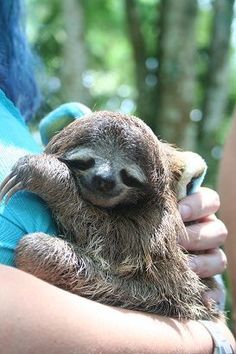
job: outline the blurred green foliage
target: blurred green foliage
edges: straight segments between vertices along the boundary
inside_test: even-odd
[[[121,110],[127,113],[136,113],[138,95],[135,74],[135,63],[132,51],[132,45],[128,33],[126,11],[124,1],[100,0],[96,1],[86,0],[80,0],[83,9],[84,19],[84,47],[86,51],[87,62],[81,82],[89,91],[91,98],[90,105],[92,109],[100,109]],[[43,63],[39,67],[38,80],[41,85],[44,105],[39,115],[40,117],[49,111],[65,101],[64,97],[62,76],[63,68],[67,64],[64,60],[63,48],[67,38],[63,16],[63,9],[59,0],[27,0],[27,33],[33,47]],[[207,76],[209,57],[209,47],[211,39],[211,24],[213,16],[212,1],[202,0],[198,2],[198,12],[196,24],[196,82],[195,95],[192,108],[197,110],[198,117],[195,113],[194,123],[197,127],[201,122],[201,104],[206,93]],[[235,74],[236,56],[235,51],[236,41],[232,40],[230,49],[228,91],[226,110],[215,135],[214,148],[211,152],[211,157],[208,161],[210,173],[207,180],[210,186],[214,186],[216,181],[217,162],[221,155],[221,150],[228,127],[236,97],[236,85]],[[151,65],[158,66],[158,41],[160,29],[158,25],[160,13],[160,0],[137,0],[136,5],[140,19],[140,27],[145,43],[147,59],[155,59]],[[155,80],[149,85],[159,85]],[[235,19],[231,28],[235,31]],[[78,67],[80,62],[78,57]],[[150,76],[150,81],[154,78]]]

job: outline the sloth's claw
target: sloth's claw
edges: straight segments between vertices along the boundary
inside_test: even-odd
[[[0,185],[0,190],[2,191],[7,184],[11,179],[15,177],[15,175],[12,171],[2,182]]]
[[[6,192],[8,193],[4,195],[6,195],[6,204],[12,196],[17,192],[23,189],[23,184],[20,182],[18,182],[18,183]]]
[[[5,196],[6,198],[6,202],[18,191],[22,190],[23,188],[23,184],[19,179],[18,175],[13,171],[10,175],[6,177],[0,186],[0,201],[2,201]]]
[[[0,202],[4,197],[9,191],[15,185],[17,177],[14,173],[11,173],[10,175],[5,178],[0,186]]]
[[[31,157],[31,155],[26,155],[19,159],[18,161],[13,168],[10,174],[3,180],[2,184],[0,184],[0,202],[5,197],[7,202],[15,193],[21,190],[26,189],[28,190],[28,184],[30,180],[31,175],[30,174],[30,169],[28,168],[29,164],[29,160]]]

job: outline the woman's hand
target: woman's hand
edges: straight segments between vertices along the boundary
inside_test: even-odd
[[[193,252],[197,252],[201,253],[190,257],[189,262],[191,268],[202,278],[209,277],[221,273],[225,270],[227,264],[227,260],[224,252],[218,247],[224,244],[227,236],[227,230],[224,224],[214,214],[219,210],[220,203],[218,194],[213,190],[206,188],[200,188],[199,192],[185,198],[179,204],[179,210],[183,220],[185,223],[194,222],[186,225],[189,238],[185,240],[180,240],[180,244],[189,251]]]
[[[227,263],[227,259],[225,253],[218,247],[224,244],[227,236],[227,230],[223,222],[218,219],[215,215],[219,208],[220,203],[218,194],[213,190],[206,188],[200,188],[199,192],[185,198],[179,204],[179,210],[183,220],[186,224],[186,227],[189,238],[178,242],[187,250],[194,253],[189,256],[189,264],[192,270],[198,274],[201,278],[210,277],[223,272],[225,270]],[[205,296],[206,302],[210,297],[218,304],[220,308],[224,307],[225,296],[224,293],[224,286],[220,277],[216,280],[218,280],[219,285],[217,289],[208,292]]]

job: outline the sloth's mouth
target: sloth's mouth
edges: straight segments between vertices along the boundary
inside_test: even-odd
[[[114,210],[118,212],[126,213],[130,210],[134,208],[141,207],[145,201],[145,195],[142,194],[138,195],[133,195],[129,189],[124,188],[112,193],[102,193],[96,192],[87,188],[79,187],[80,194],[84,200],[88,202],[97,207]]]
[[[125,201],[126,194],[125,191],[117,193],[99,193],[88,189],[80,188],[80,191],[82,196],[84,200],[88,201],[93,205],[105,208],[113,208]]]

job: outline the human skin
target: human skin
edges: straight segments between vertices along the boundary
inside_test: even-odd
[[[225,244],[225,249],[227,256],[229,265],[228,270],[231,285],[232,293],[233,309],[234,329],[234,333],[236,336],[236,209],[235,205],[236,195],[235,181],[236,171],[236,162],[235,158],[236,144],[236,113],[235,111],[231,129],[225,144],[223,156],[220,166],[219,181],[219,193],[221,198],[221,202],[220,215],[223,220],[227,226],[229,235]]]
[[[52,286],[30,275],[18,270],[0,266],[0,278],[6,286],[0,293],[1,308],[0,312],[1,322],[0,340],[1,344],[0,354],[35,354],[48,353],[52,354],[99,353],[197,353],[211,353],[212,340],[201,324],[194,322],[188,322],[184,324],[172,319],[149,315],[140,312],[130,311],[109,307],[74,295]]]
[[[198,193],[195,194],[186,198],[179,203],[179,210],[184,222],[194,221],[198,220],[198,222],[191,225],[187,226],[187,230],[189,239],[179,241],[181,245],[185,247],[189,251],[204,251],[204,254],[200,254],[190,258],[190,266],[201,278],[210,277],[216,274],[221,273],[226,269],[227,264],[227,260],[223,250],[219,248],[226,241],[228,232],[223,222],[216,217],[215,214],[218,210],[220,206],[220,202],[218,194],[214,191],[208,188],[201,188]]]
[[[1,320],[0,331],[0,354],[28,354],[33,353],[38,354],[43,352],[52,354],[87,353],[197,353],[212,353],[213,345],[211,337],[203,325],[195,321],[181,322],[173,319],[110,307],[74,295],[57,288],[19,270],[4,266],[0,266],[0,280],[2,284],[0,294],[0,316]],[[191,230],[199,242],[192,240],[184,246],[192,248],[199,247],[205,250],[205,245],[209,245],[213,248],[222,243],[226,236],[223,226],[216,219],[208,217],[217,210],[219,203],[217,194],[207,189],[202,189],[199,193],[185,199],[180,205],[183,211],[183,205],[188,205],[192,214],[184,218],[184,220],[202,220],[195,231]],[[219,253],[217,257],[210,254],[196,261],[197,271],[201,273],[206,266],[211,269],[212,274],[225,266],[224,256]],[[222,331],[234,347],[234,340],[228,328],[222,323]],[[211,225],[215,232],[210,233],[207,226]]]

